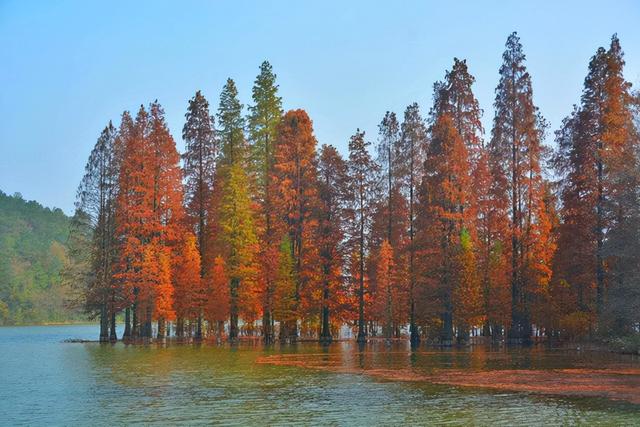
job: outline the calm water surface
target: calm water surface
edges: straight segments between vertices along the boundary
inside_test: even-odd
[[[412,353],[404,346],[387,349],[368,346],[362,355],[352,343],[335,343],[328,350],[311,343],[267,349],[245,345],[233,349],[226,346],[157,345],[139,346],[63,343],[67,338],[94,339],[98,333],[97,326],[0,327],[0,425],[70,425],[175,424],[269,425],[291,423],[303,425],[538,425],[640,425],[640,406],[597,398],[570,398],[453,387],[423,383],[394,382],[356,373],[336,373],[303,368],[255,363],[258,358],[284,353],[327,354],[346,366],[401,368],[409,366],[418,371],[449,367],[457,369],[540,369],[589,366],[613,363],[639,367],[639,361],[617,356],[533,350],[467,351],[444,351],[422,350]]]

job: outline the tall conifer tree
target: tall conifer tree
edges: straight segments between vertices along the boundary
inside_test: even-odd
[[[261,64],[260,73],[255,80],[252,95],[254,105],[249,107],[250,112],[248,120],[249,136],[252,143],[252,162],[257,183],[257,197],[260,203],[260,213],[262,225],[261,240],[261,252],[262,280],[264,288],[263,303],[263,317],[262,322],[264,342],[269,343],[274,341],[273,301],[274,291],[273,287],[274,271],[268,267],[274,264],[269,261],[278,245],[278,235],[274,221],[273,190],[272,179],[273,175],[275,146],[277,139],[277,126],[283,114],[281,98],[277,94],[278,88],[276,77],[269,62],[265,61]]]
[[[202,261],[200,273],[201,279],[205,278],[207,268],[205,264],[209,259],[207,236],[207,223],[210,219],[209,210],[214,178],[217,151],[217,147],[213,116],[210,115],[208,101],[198,90],[190,102],[185,116],[186,120],[182,133],[185,144],[185,152],[182,157],[184,163],[185,189],[185,201],[188,223],[195,234],[199,256]],[[197,313],[196,339],[202,339],[202,313]],[[182,334],[183,319],[178,318],[179,328]],[[200,295],[200,299],[214,298],[210,295]]]
[[[515,32],[507,38],[494,105],[495,111],[491,141],[489,146],[491,171],[496,184],[492,189],[495,193],[492,197],[506,201],[500,205],[509,207],[500,214],[510,218],[508,235],[502,237],[503,242],[510,242],[510,262],[512,310],[509,338],[512,343],[529,343],[531,336],[531,306],[534,296],[541,286],[545,286],[550,274],[549,267],[554,248],[548,241],[550,230],[544,202],[544,188],[541,167],[544,152],[542,141],[546,124],[533,103],[531,79],[525,65],[525,58],[519,38]]]
[[[366,342],[365,315],[365,264],[369,249],[368,244],[370,225],[370,220],[376,188],[378,169],[368,150],[370,143],[365,140],[365,133],[358,129],[349,142],[349,174],[353,193],[352,198],[353,223],[350,235],[351,243],[357,266],[351,266],[352,270],[357,272],[358,324],[357,342],[362,343]]]
[[[416,265],[414,240],[415,236],[415,221],[416,189],[420,182],[422,161],[427,144],[426,128],[417,103],[413,103],[405,110],[403,122],[401,126],[401,143],[399,152],[401,156],[399,160],[401,166],[398,170],[401,174],[404,192],[408,201],[408,224],[409,228],[408,233],[409,237],[408,248],[409,313],[410,331],[410,340],[413,345],[419,344],[420,336],[416,322]]]
[[[318,198],[316,152],[317,142],[313,133],[312,121],[304,110],[293,110],[286,113],[278,127],[278,139],[275,157],[273,183],[275,190],[275,204],[284,232],[288,234],[294,263],[296,288],[294,312],[300,317],[305,314],[311,314],[310,310],[319,306],[313,300],[318,279],[318,249],[315,243],[318,223],[315,213],[318,206]],[[295,340],[298,336],[298,326],[296,321],[279,325],[287,331],[279,335]]]
[[[100,320],[100,341],[117,340],[115,318],[120,297],[114,276],[117,251],[115,212],[118,183],[118,168],[115,145],[117,133],[115,128],[110,121],[102,132],[89,156],[83,178],[77,192],[75,221],[83,219],[91,231],[92,235],[88,248],[91,271],[84,284],[86,287],[83,291],[83,303],[85,311],[92,315],[98,315]],[[80,233],[83,228],[75,226],[72,230]]]
[[[346,254],[345,233],[347,222],[349,195],[349,188],[348,165],[333,146],[323,145],[320,151],[318,162],[318,195],[319,199],[318,216],[318,244],[320,253],[321,267],[320,275],[322,297],[320,341],[325,343],[332,342],[331,327],[331,312],[336,306],[341,297],[340,286]]]

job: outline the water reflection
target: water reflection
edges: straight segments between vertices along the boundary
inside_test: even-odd
[[[24,339],[12,332],[8,334],[0,328],[0,364],[4,381],[0,386],[0,414],[4,424],[108,425],[137,423],[262,425],[292,423],[311,425],[364,425],[433,424],[474,425],[588,424],[629,425],[639,422],[640,406],[603,399],[550,396],[433,384],[426,382],[407,382],[371,375],[378,371],[417,375],[430,375],[446,369],[468,373],[503,370],[595,369],[599,368],[638,369],[640,365],[636,359],[595,353],[556,352],[535,348],[524,350],[496,348],[442,349],[422,347],[412,349],[406,342],[396,342],[387,347],[382,341],[369,343],[361,348],[354,342],[338,342],[327,346],[303,343],[285,346],[229,345],[183,345],[171,343],[139,345],[61,344],[61,339],[75,336],[74,329],[39,328]]]

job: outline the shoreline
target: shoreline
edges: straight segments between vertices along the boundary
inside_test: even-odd
[[[560,342],[538,341],[528,346],[513,344],[508,344],[503,341],[494,341],[482,339],[484,337],[476,337],[481,339],[477,342],[447,346],[443,346],[436,343],[421,343],[417,348],[462,349],[472,349],[476,347],[507,348],[535,348],[543,346],[551,350],[565,350],[607,353],[635,356],[640,356],[640,348],[628,348],[615,343],[609,344],[605,342],[592,340],[569,342]],[[156,338],[146,339],[132,339],[124,340],[120,338],[115,342],[124,342],[131,345],[166,344],[178,344],[182,345],[191,344],[230,344],[226,337],[219,340],[214,336],[197,341],[192,338],[182,338],[170,337],[160,340]],[[11,325],[0,325],[0,328],[12,328],[58,326],[99,326],[99,322],[84,321],[77,321],[30,323]],[[323,343],[315,338],[302,338],[293,343],[276,341],[270,345],[287,345],[299,343],[316,343],[326,345],[342,342],[352,342],[357,345],[355,338],[346,338],[334,339],[329,343]],[[264,345],[260,336],[243,336],[233,345],[242,343],[256,345]],[[386,341],[385,337],[368,337],[367,343],[378,343],[384,345]],[[71,342],[100,343],[99,339],[91,340],[77,340],[70,338],[62,342]],[[394,344],[401,343],[408,343],[409,337],[393,338],[389,341]]]
[[[85,326],[94,325],[99,325],[99,322],[84,321],[80,320],[78,321],[51,322],[31,323],[24,323],[8,325],[0,325],[0,328],[11,327],[24,327],[45,326],[78,326],[87,325]]]

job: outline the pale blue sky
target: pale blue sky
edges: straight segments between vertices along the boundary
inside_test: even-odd
[[[402,113],[407,104],[417,100],[425,113],[431,104],[432,85],[451,65],[453,57],[467,58],[471,73],[476,76],[475,92],[485,112],[484,122],[488,132],[493,112],[492,103],[504,43],[509,33],[517,29],[523,42],[533,80],[535,100],[554,130],[578,99],[590,56],[617,31],[627,59],[626,77],[635,84],[640,83],[640,3],[632,1],[465,1],[451,2],[299,1],[111,1],[105,2],[0,0],[0,189],[8,193],[21,192],[25,198],[72,212],[76,187],[82,175],[84,163],[101,130],[110,118],[117,122],[121,112],[158,99],[165,108],[171,130],[182,150],[181,130],[188,99],[200,88],[213,106],[217,107],[219,93],[227,76],[236,79],[243,104],[250,104],[250,89],[261,62],[267,58],[276,70],[285,108],[305,108],[313,118],[318,142],[334,144],[344,153],[349,136],[360,126],[372,141],[376,139],[377,124],[387,109]]]

